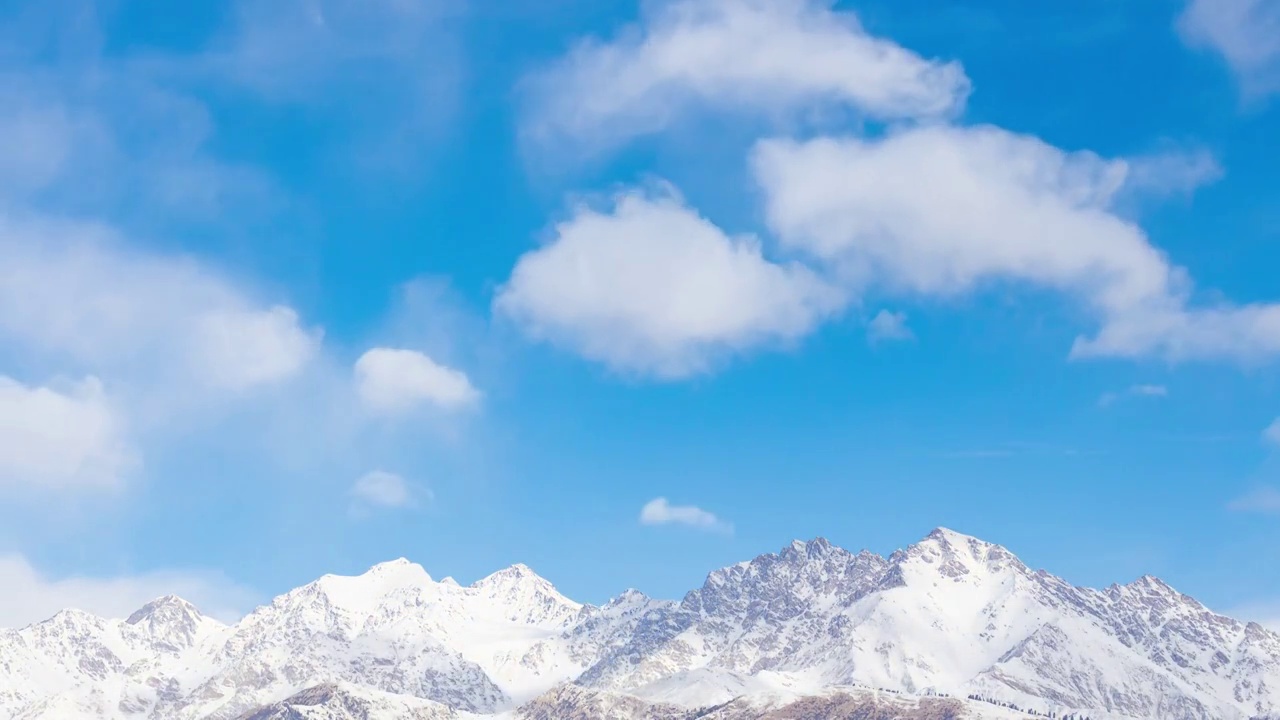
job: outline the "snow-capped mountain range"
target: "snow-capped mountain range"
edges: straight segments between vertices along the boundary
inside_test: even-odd
[[[326,576],[277,598],[231,626],[218,623],[177,597],[160,598],[123,620],[108,620],[70,609],[21,630],[0,630],[0,717],[16,720],[367,720],[459,718],[701,718],[731,720],[778,717],[1004,718],[1076,714],[1093,718],[1238,720],[1280,713],[1280,634],[1219,615],[1153,577],[1101,590],[1079,588],[1043,571],[1031,570],[1003,547],[940,528],[890,557],[846,551],[822,539],[794,543],[777,552],[713,572],[679,602],[653,599],[631,589],[601,607],[574,603],[526,566],[515,565],[467,586],[431,578],[422,567],[402,559],[378,565],[357,577]]]

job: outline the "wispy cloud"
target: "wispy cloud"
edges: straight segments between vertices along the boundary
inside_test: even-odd
[[[414,507],[420,499],[431,500],[431,493],[424,489],[412,487],[403,477],[395,473],[382,470],[374,470],[363,475],[355,482],[350,491],[353,501],[352,511],[357,514],[364,514],[373,509],[393,509]]]
[[[876,344],[887,341],[900,341],[914,339],[914,334],[907,324],[907,316],[905,312],[882,309],[867,324],[867,333],[869,342]]]
[[[1268,443],[1276,446],[1280,446],[1280,418],[1276,418],[1263,432],[1261,437]]]
[[[710,512],[692,505],[671,505],[665,497],[658,497],[645,504],[640,512],[639,521],[645,525],[683,525],[700,529],[727,533],[732,532],[732,526]]]
[[[1119,400],[1125,397],[1163,398],[1168,396],[1168,390],[1166,386],[1150,384],[1137,384],[1131,386],[1123,392],[1105,392],[1099,398],[1098,403],[1099,407],[1109,407]]]
[[[1228,503],[1227,508],[1232,511],[1265,514],[1280,514],[1280,489],[1270,486],[1259,486],[1232,500]]]
[[[1247,94],[1259,95],[1280,90],[1280,3],[1275,0],[1191,0],[1178,22],[1178,28],[1189,45],[1211,49],[1219,53],[1237,74]]]
[[[261,599],[255,591],[237,584],[220,573],[200,570],[170,570],[106,577],[72,577],[52,578],[42,573],[20,554],[0,555],[0,585],[6,589],[0,596],[0,627],[19,627],[42,620],[63,609],[73,608],[110,618],[124,618],[148,602],[164,595],[177,595],[190,602],[207,615],[226,621],[237,620]]]

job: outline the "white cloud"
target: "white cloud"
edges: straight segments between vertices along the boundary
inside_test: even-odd
[[[1280,514],[1280,489],[1268,486],[1259,486],[1239,497],[1234,499],[1228,503],[1228,509],[1240,512],[1248,512],[1264,514]]]
[[[415,502],[414,492],[404,478],[396,474],[380,470],[376,470],[365,474],[356,481],[351,490],[351,494],[359,506],[381,508],[402,508],[412,506]]]
[[[671,505],[665,497],[658,497],[643,505],[639,518],[642,525],[657,525],[678,524],[708,530],[727,532],[733,528],[712,513],[695,506],[681,506]]]
[[[1190,0],[1177,25],[1185,40],[1193,46],[1210,48],[1221,54],[1241,79],[1246,91],[1252,94],[1280,91],[1280,0]]]
[[[317,330],[306,330],[300,324],[298,314],[291,308],[277,305],[265,310],[221,310],[209,312],[199,319],[194,338],[193,361],[203,367],[209,380],[220,387],[237,390],[274,382],[294,375],[316,354],[322,333]]]
[[[79,486],[114,487],[121,481],[122,475],[136,467],[137,457],[127,440],[123,420],[107,400],[101,382],[91,376],[78,383],[63,383],[64,387],[28,387],[8,377],[0,376],[0,485],[28,485],[49,488]]]
[[[677,0],[645,3],[642,21],[608,41],[591,40],[581,43],[559,63],[530,80],[533,101],[529,130],[535,137],[562,136],[590,146],[661,131],[687,109],[698,107],[721,108],[753,114],[788,115],[824,106],[846,107],[869,116],[888,119],[948,115],[961,109],[971,86],[960,65],[927,60],[891,41],[869,36],[852,13],[833,11],[825,0]]]
[[[391,79],[405,84],[401,91],[426,92],[435,88],[436,78],[408,78],[414,67],[430,64],[440,71],[451,70],[429,60],[439,60],[446,39],[442,22],[454,13],[448,2],[406,0],[240,0],[235,3],[235,20],[230,32],[217,40],[204,59],[217,72],[274,100],[298,102],[324,101],[336,84],[345,81],[377,84]]]
[[[1263,439],[1268,442],[1274,445],[1280,446],[1280,418],[1276,418],[1263,432]]]
[[[873,344],[884,341],[903,340],[913,339],[914,334],[907,325],[907,315],[903,312],[898,312],[881,309],[869,322],[867,328],[868,338]]]
[[[42,574],[20,554],[0,554],[0,584],[5,590],[0,596],[0,627],[19,627],[48,618],[62,609],[78,609],[108,618],[124,618],[150,601],[165,595],[177,595],[192,603],[206,615],[225,621],[237,620],[258,601],[258,593],[234,583],[220,573],[199,571],[156,571],[129,576],[107,577],[69,577],[53,579]]]
[[[358,394],[365,406],[377,412],[394,413],[407,411],[426,403],[447,410],[459,409],[477,403],[481,395],[472,385],[465,373],[439,364],[421,352],[410,350],[378,347],[368,350],[355,362],[354,371]]]
[[[1137,384],[1131,386],[1122,393],[1116,392],[1107,392],[1100,396],[1098,404],[1102,407],[1108,407],[1123,397],[1128,396],[1155,398],[1168,397],[1168,388],[1162,385],[1146,384]]]
[[[619,195],[609,212],[578,206],[569,219],[557,225],[553,240],[521,257],[494,302],[497,310],[517,321],[529,334],[562,345],[617,371],[677,379],[707,370],[718,357],[757,346],[792,341],[808,333],[820,319],[842,307],[843,296],[799,264],[776,264],[764,258],[759,241],[751,236],[732,237],[693,211],[668,189],[647,194],[634,190]]]
[[[1167,195],[1188,194],[1200,187],[1217,181],[1222,178],[1224,172],[1216,157],[1209,151],[1203,148],[1172,149],[1155,152],[1126,159],[1125,187],[1145,195]]]
[[[461,30],[454,21],[467,15],[469,3],[441,0],[236,0],[231,25],[198,56],[175,58],[176,73],[246,88],[262,101],[324,110],[328,121],[342,127],[350,136],[337,143],[344,151],[342,159],[354,161],[363,169],[422,172],[422,152],[441,141],[455,116],[466,75]],[[331,153],[333,143],[317,150]]]
[[[0,338],[48,361],[72,364],[112,378],[124,376],[138,382],[185,386],[183,391],[239,389],[281,381],[299,371],[318,349],[320,331],[302,328],[294,310],[279,306],[262,306],[231,282],[191,259],[126,249],[116,233],[103,225],[0,216],[0,249],[6,260],[0,267]]]
[[[1131,166],[1123,160],[1106,160],[1088,152],[1066,152],[1036,139],[988,126],[963,128],[935,126],[898,131],[879,139],[821,138],[805,142],[775,140],[760,142],[754,154],[754,170],[766,193],[768,222],[784,244],[836,267],[851,289],[909,296],[956,296],[1002,281],[1061,290],[1083,301],[1102,325],[1095,338],[1077,338],[1072,356],[1162,356],[1171,360],[1214,359],[1254,362],[1280,356],[1280,304],[1190,306],[1191,284],[1184,269],[1173,266],[1137,225],[1113,212],[1113,202],[1130,177]]]

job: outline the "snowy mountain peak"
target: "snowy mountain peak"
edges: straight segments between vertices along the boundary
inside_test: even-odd
[[[611,607],[649,602],[650,598],[646,594],[633,588],[629,588],[607,602],[605,607]]]
[[[125,622],[131,625],[136,625],[159,618],[192,617],[198,618],[203,617],[197,608],[186,600],[174,595],[166,595],[152,601],[143,606],[127,618]]]
[[[218,622],[204,617],[195,606],[183,599],[171,594],[152,601],[129,616],[125,623],[144,631],[156,649],[171,652],[179,652],[196,644],[204,634],[222,626]]]
[[[928,574],[938,573],[951,578],[970,576],[974,578],[984,577],[1009,571],[1019,574],[1030,574],[1030,570],[1008,550],[1001,546],[945,528],[939,527],[930,532],[924,539],[892,554],[889,559],[891,564],[904,570],[911,569]],[[905,579],[905,575],[899,572],[895,576]]]
[[[411,577],[418,581],[430,581],[431,577],[422,566],[402,557],[396,559],[375,564],[366,571],[365,575],[377,577],[395,576],[403,578]]]
[[[518,563],[474,582],[466,589],[502,608],[508,620],[538,626],[561,626],[577,615],[583,606],[563,596],[551,583],[524,564]]]
[[[844,553],[844,550],[833,545],[826,539],[821,536],[809,541],[794,540],[779,553],[783,556],[792,558],[797,557],[811,558],[816,557],[824,557],[834,551]]]
[[[472,583],[471,587],[477,589],[502,587],[529,586],[543,588],[553,588],[552,584],[529,567],[521,563],[516,563],[502,570],[493,573]]]

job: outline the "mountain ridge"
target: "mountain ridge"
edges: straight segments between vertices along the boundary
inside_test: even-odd
[[[631,588],[601,606],[574,602],[526,565],[516,563],[463,587],[448,577],[436,582],[422,566],[403,558],[376,564],[358,576],[327,575],[283,594],[229,626],[206,617],[180,597],[159,597],[121,621],[69,610],[21,629],[0,630],[0,714],[27,720],[72,718],[226,720],[276,707],[281,714],[294,695],[334,704],[325,717],[410,705],[419,717],[521,717],[522,707],[547,711],[547,700],[674,712],[671,708],[763,706],[844,692],[894,692],[919,697],[994,698],[1038,713],[1080,713],[1092,717],[1239,720],[1280,712],[1280,636],[1259,625],[1226,618],[1151,575],[1101,590],[1077,587],[1043,570],[1032,570],[1005,547],[939,527],[917,542],[884,556],[865,550],[853,553],[818,536],[714,571],[679,600],[658,600]]]

